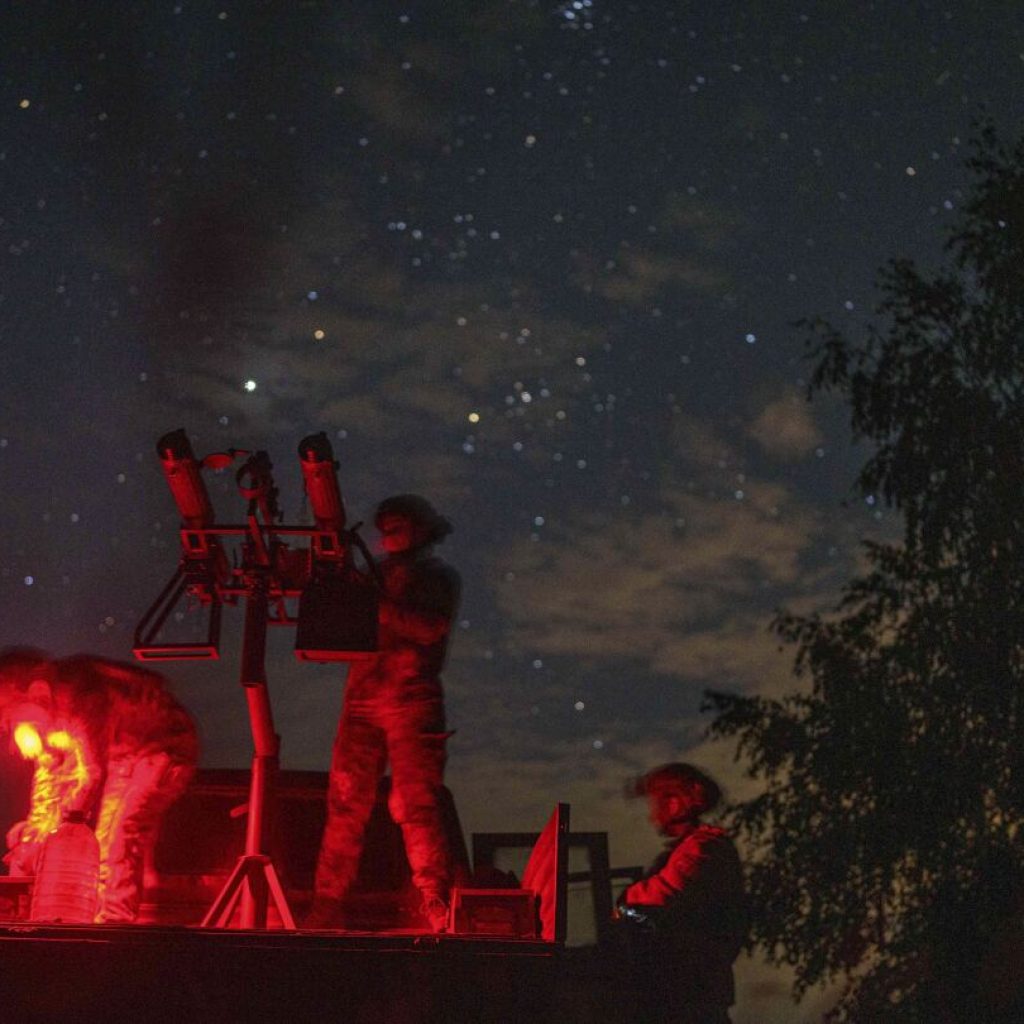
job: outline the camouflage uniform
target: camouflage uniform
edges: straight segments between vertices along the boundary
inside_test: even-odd
[[[160,675],[133,666],[82,655],[51,663],[41,657],[28,675],[48,682],[51,698],[44,712],[51,730],[67,730],[80,744],[84,768],[81,785],[59,787],[57,813],[81,809],[96,831],[100,854],[97,922],[131,922],[137,917],[142,886],[145,855],[154,842],[161,815],[186,789],[198,758],[198,741],[191,717],[166,689]],[[11,874],[34,875],[45,834],[37,835],[33,825],[45,808],[34,807],[27,821],[13,826],[8,835]],[[48,770],[59,772],[60,751],[50,751],[37,762],[36,777]],[[5,659],[0,659],[0,676],[25,675],[25,668],[6,671]],[[17,681],[7,691],[11,704],[17,700]]]
[[[460,593],[459,575],[439,559],[412,551],[384,559],[380,564],[383,581],[378,655],[350,666],[329,775],[327,819],[316,872],[314,907],[340,903],[356,876],[366,825],[375,801],[378,783],[389,762],[392,778],[388,809],[401,829],[414,883],[428,904],[431,899],[447,900],[451,879],[450,857],[439,802],[445,762],[446,723],[440,674]]]

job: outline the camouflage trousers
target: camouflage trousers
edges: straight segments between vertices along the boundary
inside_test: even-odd
[[[393,820],[400,826],[414,885],[427,898],[437,895],[446,900],[451,881],[450,857],[439,801],[446,756],[446,739],[444,708],[439,686],[422,686],[394,698],[350,699],[347,693],[334,745],[328,783],[327,818],[316,871],[315,896],[340,901],[356,877],[363,844],[365,828],[376,800],[378,783],[389,763],[391,774],[389,809]]]
[[[108,765],[94,827],[99,849],[99,872],[96,922],[132,922],[138,916],[146,854],[155,841],[160,818],[166,809],[185,791],[194,771],[193,766],[172,760],[165,752],[152,755],[113,758]],[[42,841],[17,844],[6,859],[12,876],[36,876],[44,847]]]
[[[95,827],[100,854],[98,922],[131,922],[137,917],[142,888],[145,854],[155,841],[161,815],[185,791],[194,771],[193,766],[173,761],[165,752],[141,757],[114,758],[109,762]]]

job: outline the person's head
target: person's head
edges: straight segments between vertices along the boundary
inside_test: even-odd
[[[650,819],[661,834],[670,835],[684,825],[696,822],[702,815],[716,806],[721,798],[720,788],[709,776],[691,764],[677,762],[660,765],[632,781],[628,791],[630,796],[646,796]]]
[[[18,724],[29,723],[41,729],[49,725],[53,698],[51,685],[54,677],[53,663],[44,652],[31,648],[8,648],[0,653],[0,735],[9,736]]]
[[[387,498],[378,505],[375,515],[375,524],[381,535],[382,547],[387,554],[392,555],[417,551],[442,541],[452,530],[451,524],[423,497],[413,494],[403,494]]]

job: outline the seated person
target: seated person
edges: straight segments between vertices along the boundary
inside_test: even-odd
[[[618,914],[630,943],[637,995],[644,1005],[644,1021],[678,1024],[728,1024],[728,1007],[734,1002],[733,963],[744,941],[746,914],[742,868],[734,844],[723,829],[700,822],[700,817],[718,803],[721,793],[716,783],[693,765],[672,762],[649,771],[633,783],[631,795],[648,797],[650,821],[669,842],[642,879],[627,888],[620,898]]]

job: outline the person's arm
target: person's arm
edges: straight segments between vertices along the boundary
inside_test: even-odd
[[[449,633],[458,603],[459,589],[455,572],[433,569],[414,580],[407,592],[397,599],[381,597],[379,615],[381,624],[401,638],[425,645],[439,642]]]
[[[88,815],[98,797],[104,775],[104,769],[89,740],[88,731],[79,723],[75,723],[79,727],[66,730],[58,730],[48,736],[49,744],[63,755],[56,770],[60,795],[60,809],[63,816],[74,811],[80,811]]]
[[[35,765],[33,774],[29,809],[25,820],[10,830],[6,836],[9,847],[15,847],[20,843],[41,842],[60,825],[61,821],[71,811],[89,812],[98,794],[103,776],[103,768],[94,755],[84,730],[73,726],[51,730],[45,734],[45,748],[40,737],[38,747],[32,755]]]
[[[678,905],[680,901],[693,902],[699,901],[717,838],[697,832],[689,836],[675,848],[663,868],[649,877],[641,880],[628,887],[624,895],[624,903],[663,906],[671,903]]]

